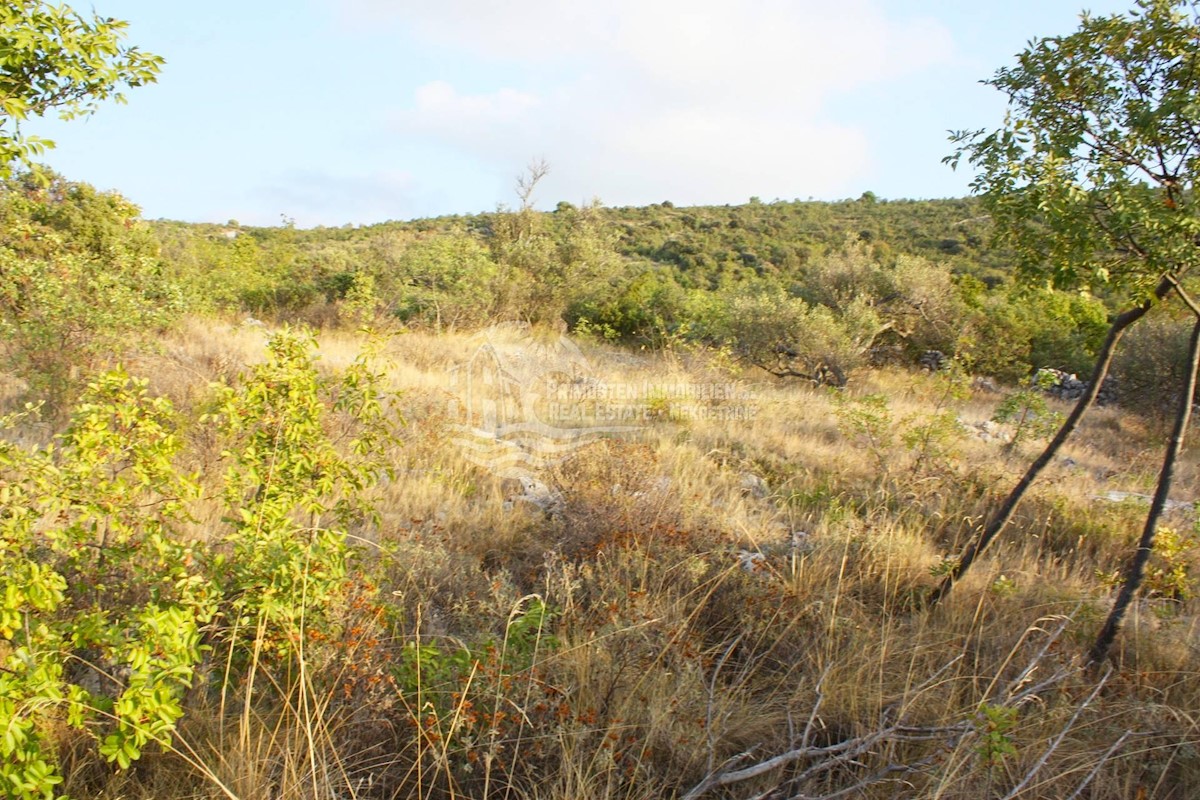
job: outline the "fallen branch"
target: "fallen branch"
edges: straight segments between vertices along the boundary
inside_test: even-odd
[[[851,763],[884,743],[928,741],[946,737],[948,747],[954,747],[967,735],[976,731],[975,726],[967,721],[953,725],[921,727],[896,724],[880,730],[822,747],[802,746],[741,769],[711,773],[683,796],[681,800],[695,800],[712,790],[751,780],[804,760],[817,761],[794,778],[792,782],[799,783],[840,766]],[[923,764],[919,762],[911,765],[893,764],[876,773],[880,779],[888,774],[919,769]],[[744,752],[726,761],[726,765],[740,762],[751,756],[750,752]]]
[[[1013,800],[1045,765],[1073,727],[1084,710],[1089,707],[1092,702],[1106,683],[1111,674],[1111,669],[1097,682],[1092,692],[1076,709],[1074,713],[1063,728],[1054,738],[1038,760],[1021,781],[1006,794],[1003,800]]]

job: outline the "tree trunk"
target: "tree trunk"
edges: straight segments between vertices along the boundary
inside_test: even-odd
[[[967,571],[982,552],[1010,520],[1017,506],[1030,486],[1061,449],[1095,399],[1107,374],[1118,342],[1127,328],[1147,313],[1155,301],[1164,298],[1174,285],[1172,277],[1164,277],[1157,287],[1153,297],[1117,316],[1111,324],[1105,340],[1098,354],[1088,391],[1082,396],[1053,439],[1026,472],[991,518],[977,540],[968,546],[950,572],[928,597],[927,607],[933,608],[950,592],[954,585]]]
[[[1192,410],[1200,361],[1200,319],[1194,327],[1190,343],[1188,373],[1176,416],[1171,438],[1168,444],[1156,489],[1137,550],[1127,566],[1122,586],[1112,609],[1094,644],[1088,654],[1088,664],[1094,667],[1105,659],[1119,629],[1126,611],[1142,582],[1146,564],[1152,552],[1157,526],[1168,497],[1178,456],[1184,441]]]

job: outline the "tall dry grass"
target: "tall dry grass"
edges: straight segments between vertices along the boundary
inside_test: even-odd
[[[603,439],[573,452],[537,476],[554,499],[551,509],[520,501],[521,486],[468,460],[452,436],[457,417],[448,374],[478,346],[470,336],[408,333],[390,337],[384,349],[401,424],[395,479],[374,490],[380,522],[353,530],[357,573],[332,637],[311,640],[282,673],[268,659],[233,674],[216,642],[172,748],[118,774],[97,762],[84,740],[62,739],[68,793],[78,797],[397,798],[529,798],[539,800],[687,798],[1190,798],[1200,794],[1197,600],[1148,596],[1129,620],[1100,686],[1079,671],[1079,657],[1104,616],[1112,589],[1099,578],[1128,557],[1142,507],[1100,499],[1111,491],[1145,492],[1158,445],[1151,428],[1112,408],[1098,411],[949,602],[929,614],[920,604],[946,557],[956,553],[1017,476],[1029,453],[977,435],[1001,398],[982,392],[949,401],[937,377],[886,369],[861,376],[848,388],[849,403],[873,393],[887,396],[887,437],[856,430],[829,392],[739,371],[698,353],[637,354],[585,347],[593,380],[631,386],[711,384],[738,385],[755,413],[735,420],[694,413],[697,404],[655,395],[636,435]],[[196,319],[130,368],[194,414],[210,381],[229,380],[260,357],[266,330]],[[319,362],[333,371],[349,363],[363,343],[353,334],[325,333]],[[948,410],[963,424],[939,429],[944,445],[934,456],[920,437],[903,437]],[[197,441],[192,465],[215,481],[220,453]],[[1198,461],[1189,454],[1182,472],[1180,499],[1196,497]],[[201,509],[192,535],[214,537],[222,521]],[[1170,524],[1190,534],[1193,517],[1181,509]],[[707,398],[698,404],[713,413],[731,401]]]

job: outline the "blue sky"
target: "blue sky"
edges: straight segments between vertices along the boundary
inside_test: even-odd
[[[552,170],[536,192],[539,207],[597,199],[607,205],[742,203],[750,199],[841,199],[869,190],[886,199],[965,195],[970,175],[943,167],[949,129],[995,126],[1003,119],[1003,97],[977,82],[1011,61],[1030,38],[1072,32],[1084,7],[1099,15],[1127,11],[1133,2],[1059,0],[610,0],[582,4],[565,0],[241,0],[93,0],[97,13],[129,20],[128,41],[167,58],[158,84],[130,91],[127,105],[107,105],[86,121],[35,121],[24,128],[59,143],[44,160],[67,177],[124,193],[150,218],[274,225],[286,216],[302,226],[356,224],[452,213],[474,213],[514,202],[514,179],[532,159],[545,159]]]

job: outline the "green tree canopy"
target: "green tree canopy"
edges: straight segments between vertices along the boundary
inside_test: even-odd
[[[93,113],[101,101],[112,99],[123,103],[122,87],[134,87],[155,81],[164,59],[121,43],[128,23],[93,13],[89,19],[65,5],[55,5],[43,0],[8,0],[0,5],[0,177],[8,177],[14,162],[32,166],[32,160],[54,145],[53,141],[21,133],[21,123],[32,117],[41,117],[57,109],[61,118],[69,119]]]
[[[1095,18],[1085,14],[1076,33],[1032,42],[1013,67],[1002,69],[988,82],[1008,94],[1009,112],[1000,130],[957,133],[959,151],[947,160],[956,165],[965,154],[980,173],[972,184],[993,213],[999,238],[1015,250],[1026,278],[1051,281],[1061,288],[1107,285],[1132,294],[1135,304],[1113,318],[1087,389],[1057,434],[960,557],[931,598],[936,604],[1009,521],[1023,494],[1058,451],[1096,397],[1123,332],[1173,289],[1200,320],[1200,311],[1178,282],[1200,262],[1200,229],[1194,185],[1200,166],[1200,0],[1140,0],[1129,14]],[[1189,363],[1176,417],[1142,535],[1125,571],[1119,594],[1087,658],[1094,668],[1104,660],[1143,577],[1189,423],[1200,365],[1200,321],[1189,343]]]
[[[1141,0],[1130,14],[1101,17],[1083,16],[1079,29],[1070,35],[1033,41],[1014,66],[999,70],[987,83],[1009,95],[1009,112],[1002,127],[995,131],[967,131],[954,134],[959,150],[946,160],[956,166],[964,155],[979,172],[972,185],[991,211],[1001,241],[1015,250],[1028,277],[1052,280],[1058,287],[1096,286],[1111,283],[1146,297],[1164,274],[1179,275],[1200,261],[1195,183],[1200,166],[1200,2],[1196,0]]]

